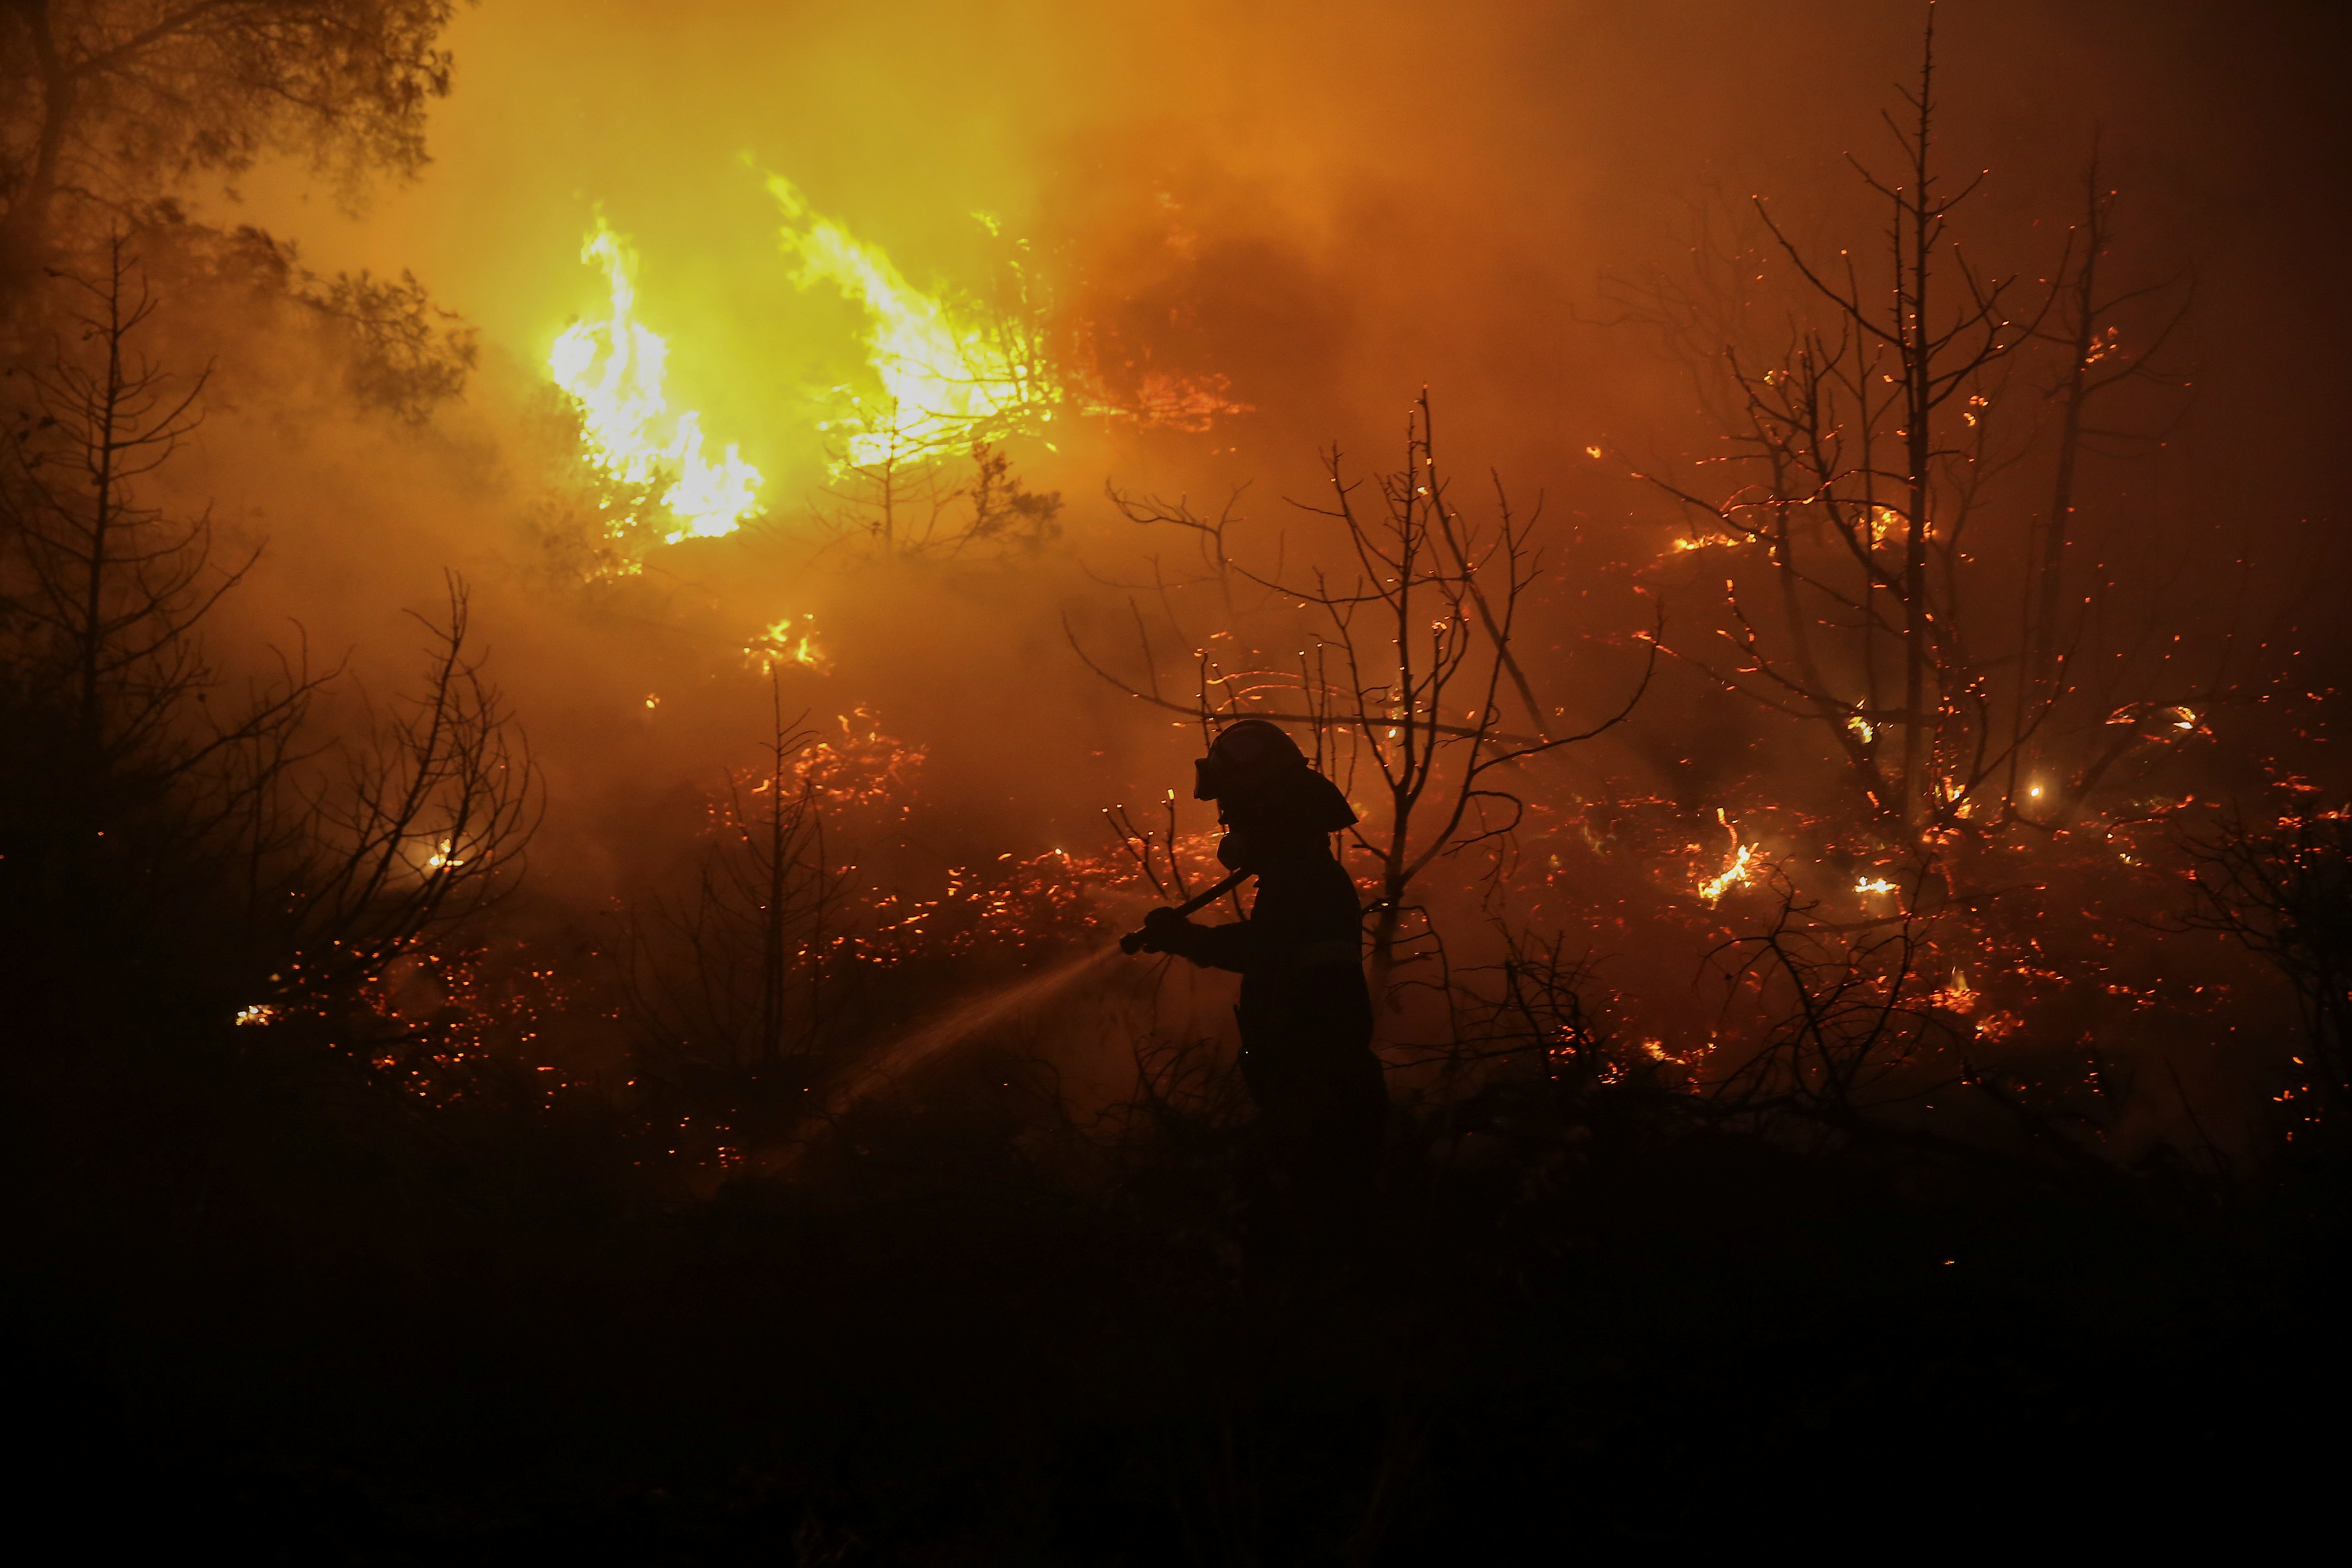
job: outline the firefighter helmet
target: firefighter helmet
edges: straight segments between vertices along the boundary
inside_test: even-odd
[[[1213,739],[1208,755],[1196,761],[1195,799],[1222,800],[1237,794],[1257,793],[1292,770],[1307,768],[1307,759],[1292,738],[1271,721],[1248,717],[1226,725]]]

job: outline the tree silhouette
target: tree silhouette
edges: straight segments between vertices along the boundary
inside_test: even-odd
[[[449,90],[451,57],[436,45],[454,9],[453,0],[13,0],[0,7],[0,268],[23,269],[40,257],[73,208],[118,212],[204,171],[237,174],[270,150],[304,154],[352,195],[373,170],[411,175],[425,163],[424,126],[427,105]]]

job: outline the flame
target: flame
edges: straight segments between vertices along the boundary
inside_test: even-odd
[[[852,420],[846,455],[852,463],[876,462],[896,452],[940,450],[1051,419],[1053,396],[1040,384],[1036,355],[1026,351],[1019,327],[977,319],[978,311],[914,289],[883,250],[859,240],[839,223],[816,213],[789,179],[771,174],[766,186],[782,211],[782,247],[800,262],[793,281],[803,289],[828,283],[866,310],[867,358],[883,388],[882,405]]]
[[[820,431],[834,433],[835,468],[931,462],[1014,436],[1037,434],[1062,413],[1128,419],[1141,426],[1205,432],[1218,417],[1249,411],[1225,396],[1226,378],[1145,369],[1123,393],[1108,391],[1089,351],[1048,354],[1043,316],[1016,258],[1003,300],[985,305],[952,289],[928,293],[913,285],[885,251],[815,209],[790,180],[771,173],[764,184],[782,214],[779,240],[795,289],[836,290],[860,319],[852,356],[863,368],[800,413]],[[583,260],[604,274],[610,305],[601,316],[577,322],[558,336],[547,360],[552,379],[579,404],[592,461],[614,484],[653,489],[676,523],[666,540],[730,535],[756,512],[763,476],[731,443],[718,454],[698,411],[672,409],[665,385],[668,342],[640,321],[635,253],[600,215],[583,247]],[[1063,335],[1091,344],[1091,324],[1080,321]],[[993,216],[971,214],[993,237],[1002,230]]]
[[[816,642],[813,614],[795,617],[788,615],[777,619],[745,647],[746,657],[757,664],[762,675],[772,674],[779,664],[794,664],[819,673],[830,673],[831,661]]]
[[[609,290],[609,312],[604,319],[579,321],[558,336],[548,358],[552,379],[581,405],[588,447],[597,466],[615,482],[635,486],[667,485],[658,499],[678,525],[666,540],[729,535],[754,510],[761,473],[741,458],[733,442],[717,458],[709,455],[698,412],[670,413],[664,389],[667,343],[636,319],[635,257],[624,237],[613,232],[600,215],[582,250],[583,262],[603,268]]]
[[[1717,818],[1732,834],[1734,853],[1731,860],[1720,875],[1700,883],[1699,891],[1706,902],[1712,907],[1734,885],[1745,882],[1748,879],[1753,851],[1751,847],[1740,843],[1736,825],[1730,824],[1723,808],[1717,808]]]
[[[1883,879],[1859,879],[1855,886],[1857,893],[1867,895],[1896,892],[1899,889],[1894,881]]]
[[[1963,971],[1955,968],[1949,984],[1931,994],[1927,999],[1931,1005],[1962,1016],[1969,1014],[1979,1003],[1979,995],[1969,984]]]

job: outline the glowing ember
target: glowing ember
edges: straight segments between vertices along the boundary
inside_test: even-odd
[[[636,319],[635,256],[601,217],[583,249],[583,261],[604,268],[610,296],[606,318],[579,321],[559,335],[548,358],[553,380],[580,404],[592,458],[614,481],[632,486],[667,485],[658,499],[679,526],[666,536],[671,543],[687,537],[719,537],[732,532],[754,511],[761,476],[730,442],[721,457],[709,455],[698,412],[670,413],[664,389],[667,344]]]
[[[278,1016],[279,1009],[268,1005],[253,1005],[242,1008],[235,1016],[234,1024],[240,1026],[265,1026],[274,1021]]]
[[[1732,835],[1734,853],[1730,861],[1721,874],[1700,884],[1699,892],[1704,900],[1710,905],[1716,904],[1731,887],[1748,881],[1753,852],[1752,847],[1740,844],[1736,825],[1730,824],[1724,810],[1718,807],[1717,814],[1718,819]]]
[[[1964,1016],[1974,1010],[1979,999],[1979,994],[1969,985],[1963,972],[1956,968],[1948,984],[1932,994],[1929,999],[1931,1004]]]

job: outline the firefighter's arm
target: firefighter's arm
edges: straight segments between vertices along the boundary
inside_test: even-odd
[[[1186,919],[1171,907],[1153,910],[1144,918],[1142,948],[1147,952],[1165,952],[1182,955],[1196,965],[1241,972],[1247,968],[1255,949],[1254,934],[1247,921],[1213,926],[1201,926]]]

